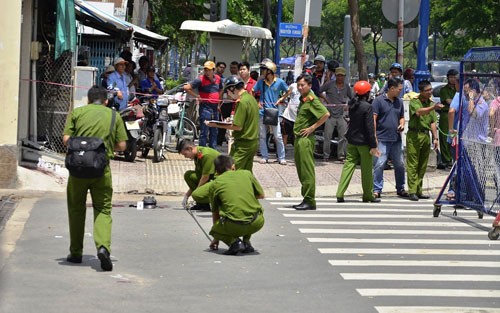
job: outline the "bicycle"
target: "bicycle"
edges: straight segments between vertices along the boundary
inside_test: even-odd
[[[159,111],[159,116],[154,128],[153,142],[154,160],[155,162],[159,162],[164,156],[164,151],[173,152],[178,152],[178,145],[181,140],[188,139],[193,141],[198,135],[198,131],[195,124],[186,115],[186,110],[189,108],[190,102],[186,100],[186,96],[185,92],[182,92],[181,96],[173,95],[175,96],[159,97],[157,104]],[[177,103],[177,107],[171,106]]]

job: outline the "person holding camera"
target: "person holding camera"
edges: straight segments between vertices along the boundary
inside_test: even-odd
[[[380,198],[382,192],[384,179],[383,174],[386,161],[389,157],[393,161],[397,195],[401,197],[408,197],[408,193],[404,190],[405,178],[405,168],[403,156],[401,133],[404,129],[405,124],[404,113],[404,107],[402,99],[398,97],[403,87],[403,81],[399,78],[389,78],[387,82],[388,89],[387,92],[375,98],[372,104],[374,124],[380,153],[380,157],[374,157],[373,169],[374,183],[374,198]]]

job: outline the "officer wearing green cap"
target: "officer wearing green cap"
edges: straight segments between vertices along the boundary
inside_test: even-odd
[[[86,206],[87,194],[90,189],[94,214],[94,228],[93,237],[97,251],[97,255],[101,262],[101,268],[106,271],[111,271],[113,266],[110,256],[111,248],[111,235],[112,219],[111,215],[113,190],[111,171],[108,164],[102,177],[94,178],[80,178],[70,175],[68,179],[67,192],[67,201],[69,220],[70,244],[70,253],[67,258],[67,262],[82,263],[82,258],[86,213]],[[71,137],[98,137],[103,139],[106,149],[106,156],[108,160],[114,157],[114,151],[125,151],[127,136],[123,122],[120,116],[107,107],[107,90],[101,87],[95,86],[88,90],[88,105],[77,108],[69,114],[63,133],[63,142],[66,146]],[[115,121],[112,123],[112,114],[115,114]]]
[[[214,250],[218,250],[219,240],[227,244],[229,248],[224,254],[229,255],[235,255],[239,253],[250,253],[255,251],[250,242],[251,236],[262,228],[264,224],[263,209],[258,199],[264,199],[264,193],[262,187],[250,171],[244,170],[235,170],[234,160],[230,156],[224,155],[220,155],[215,160],[215,166],[217,175],[216,179],[209,183],[209,187],[202,186],[202,189],[209,189],[209,194],[212,211],[213,224],[210,233],[214,238],[210,245],[210,249]]]
[[[294,133],[296,140],[294,144],[294,158],[299,179],[302,185],[301,192],[304,200],[298,205],[292,206],[297,210],[316,210],[315,191],[315,164],[313,152],[314,152],[315,142],[314,131],[328,119],[330,115],[326,108],[314,94],[311,90],[312,84],[312,76],[308,74],[302,74],[297,79],[297,88],[301,96],[300,102],[297,115],[294,126]]]
[[[232,122],[226,124],[222,123],[206,122],[208,127],[215,127],[233,130],[234,142],[231,147],[230,154],[234,159],[235,165],[237,170],[244,169],[250,171],[253,169],[253,159],[258,149],[259,129],[259,111],[258,104],[254,97],[247,92],[244,87],[244,82],[238,77],[233,75],[228,77],[225,82],[224,89],[230,99],[234,101],[232,113],[234,116]]]
[[[193,191],[202,186],[214,178],[215,172],[214,160],[220,153],[216,150],[209,147],[195,146],[193,142],[189,140],[184,140],[179,143],[179,154],[182,154],[186,158],[194,160],[195,169],[186,171],[183,178],[189,187],[188,191],[186,193],[182,203],[183,207],[186,207],[189,197],[192,195]],[[202,210],[209,211],[210,209],[208,197],[193,197],[197,204],[190,209],[193,210]]]
[[[425,174],[427,166],[430,150],[430,144],[429,131],[432,132],[434,149],[438,149],[438,142],[436,122],[437,118],[435,110],[445,107],[440,103],[432,104],[431,100],[432,94],[432,90],[431,83],[426,80],[422,80],[418,85],[420,93],[417,98],[410,100],[409,108],[410,120],[406,139],[407,155],[407,172],[409,199],[413,201],[430,198],[423,194],[422,188],[423,178]]]

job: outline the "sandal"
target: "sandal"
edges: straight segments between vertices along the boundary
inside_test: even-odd
[[[409,196],[408,192],[404,190],[400,190],[402,191],[398,191],[397,194],[399,197],[408,198]]]
[[[258,162],[261,164],[265,164],[268,163],[268,160],[266,159],[262,159]]]
[[[381,193],[379,192],[374,192],[373,195],[374,198],[381,198]]]

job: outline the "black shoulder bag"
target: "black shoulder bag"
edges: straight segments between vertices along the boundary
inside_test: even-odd
[[[278,126],[279,110],[278,108],[266,108],[264,102],[264,109],[263,124],[265,125]],[[265,80],[263,83],[263,91],[264,91],[261,97],[264,98],[265,90]]]
[[[70,137],[67,147],[68,149],[65,161],[65,166],[69,171],[70,175],[79,178],[98,178],[104,176],[104,171],[108,163],[106,156],[106,149],[104,141],[102,138],[94,137]],[[110,140],[115,121],[116,112],[112,109],[112,119],[109,134],[107,139]]]

